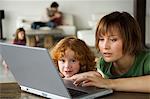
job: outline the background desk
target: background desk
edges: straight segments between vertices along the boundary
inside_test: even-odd
[[[6,69],[2,66],[0,64],[0,99],[46,99],[44,98],[36,95],[30,94],[20,90],[19,86],[16,82],[13,76],[10,71]],[[135,93],[119,92],[116,92],[112,93],[112,94],[97,98],[98,99],[150,99],[150,94],[146,93]]]
[[[56,37],[63,36],[64,36],[63,31],[62,29],[52,29],[46,30],[42,29],[44,30],[38,29],[40,30],[28,29],[30,30],[26,30],[27,44],[29,46],[37,46],[35,36],[40,36],[38,37],[43,36],[44,38],[43,43],[43,47],[48,48],[53,45],[53,37],[58,36]]]

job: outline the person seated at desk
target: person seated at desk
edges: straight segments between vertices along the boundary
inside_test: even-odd
[[[103,17],[102,17],[97,26],[96,33],[96,46],[99,50],[102,56],[98,61],[97,64],[97,73],[96,71],[92,71],[84,73],[77,74],[72,76],[70,79],[73,80],[75,85],[78,86],[78,85],[85,86],[95,86],[101,88],[108,88],[112,89],[116,91],[140,92],[143,92],[150,93],[150,50],[145,49],[142,43],[141,37],[141,33],[140,28],[138,23],[129,13],[125,12],[120,12],[116,11],[109,14]],[[99,75],[96,74],[99,73]]]
[[[95,65],[96,66],[95,58],[94,54],[89,48],[84,41],[81,40],[74,37],[65,37],[65,38],[61,40],[52,48],[50,52],[51,56],[54,61],[54,62],[58,68],[59,71],[61,76],[65,78],[71,77],[72,76],[77,73],[81,73],[83,72],[95,70],[96,69]]]
[[[26,45],[26,36],[24,28],[18,28],[16,31],[14,41],[13,39],[13,44],[22,45]]]

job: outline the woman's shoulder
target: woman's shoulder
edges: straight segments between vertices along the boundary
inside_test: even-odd
[[[143,70],[145,75],[150,74],[150,50],[146,50],[140,53],[142,54],[137,58],[140,60],[136,60],[140,62],[139,65],[140,63],[142,67],[143,65],[143,69],[145,70]],[[138,65],[138,64],[137,63],[137,65]]]
[[[144,57],[142,58],[146,57],[149,57],[150,59],[150,50],[148,49],[149,50],[144,50],[139,53],[138,56],[140,57]]]
[[[150,50],[144,50],[142,51],[136,55],[136,62],[139,64],[145,64],[142,66],[149,66],[150,62]]]
[[[144,57],[150,62],[150,50],[147,50],[142,53],[144,53]]]

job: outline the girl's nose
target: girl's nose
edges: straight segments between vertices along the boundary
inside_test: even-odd
[[[66,62],[65,65],[66,68],[71,68],[71,66],[69,62]]]

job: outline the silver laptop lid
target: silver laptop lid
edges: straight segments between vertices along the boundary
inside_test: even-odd
[[[64,85],[62,80],[59,75],[58,72],[53,64],[53,63],[48,53],[48,50],[44,48],[27,47],[27,46],[16,45],[10,44],[0,43],[0,51],[2,55],[9,67],[15,78],[19,84],[19,85],[38,90],[48,93],[54,94],[57,95],[64,97],[70,98],[70,96],[67,91],[67,90]],[[50,69],[47,69],[48,68]]]

